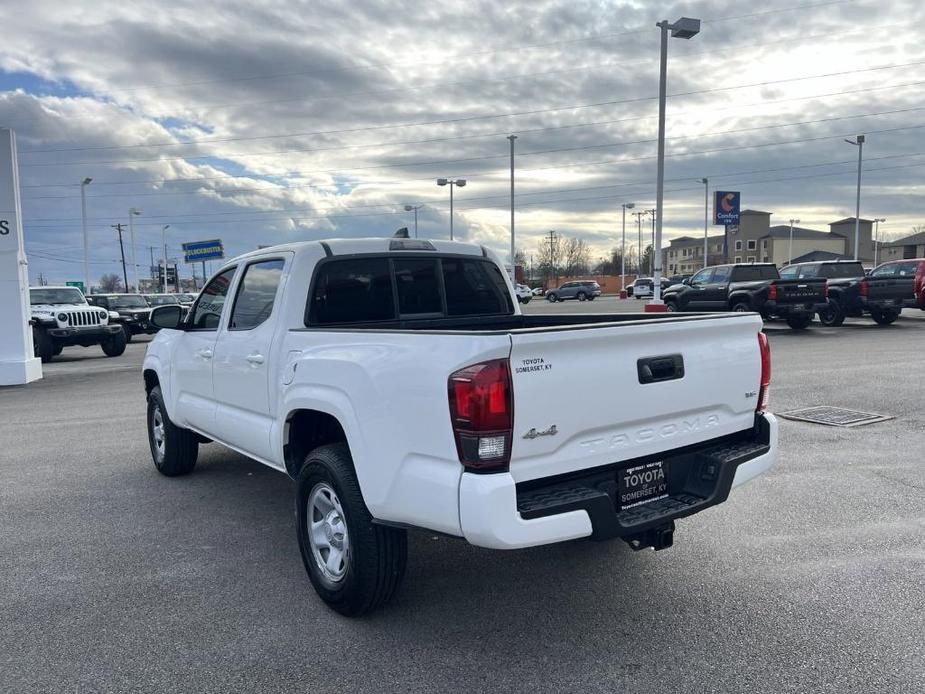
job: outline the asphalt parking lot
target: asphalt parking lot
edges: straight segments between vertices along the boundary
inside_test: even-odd
[[[784,323],[767,325],[773,356],[772,411],[828,404],[895,416],[894,420],[845,430],[782,420],[780,462],[770,473],[734,493],[727,503],[679,522],[673,549],[633,553],[625,543],[582,541],[504,554],[421,532],[411,534],[406,582],[394,603],[364,620],[347,620],[323,607],[305,576],[295,537],[292,483],[284,476],[216,445],[204,446],[195,473],[175,480],[159,476],[151,463],[144,428],[144,394],[139,370],[145,343],[133,342],[122,358],[106,359],[97,348],[71,348],[46,368],[44,381],[0,391],[0,691],[317,692],[774,692],[915,692],[925,679],[925,422],[922,402],[925,313],[907,311],[893,327],[850,318],[844,327],[793,332]],[[642,303],[605,297],[593,303],[532,301],[526,311],[639,311]]]

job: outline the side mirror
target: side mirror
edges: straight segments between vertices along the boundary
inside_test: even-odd
[[[688,286],[691,284],[690,279],[691,278],[684,278],[681,283]]]
[[[155,307],[150,314],[150,321],[153,326],[160,329],[182,329],[183,319],[183,310],[181,306],[177,304]]]

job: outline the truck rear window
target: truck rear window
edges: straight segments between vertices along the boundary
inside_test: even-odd
[[[834,263],[821,265],[818,276],[831,279],[865,277],[863,266],[859,263]]]
[[[426,258],[401,256],[340,259],[323,262],[317,270],[307,311],[306,325],[323,325],[380,322],[411,318],[437,318],[482,315],[509,315],[513,313],[513,306],[503,275],[493,262],[479,258],[437,257],[429,254]]]
[[[751,266],[745,265],[735,267],[733,271],[733,281],[752,281],[774,279],[779,279],[778,269],[772,265],[757,265]]]

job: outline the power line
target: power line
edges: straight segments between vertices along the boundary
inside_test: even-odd
[[[576,104],[551,108],[474,116],[467,116],[445,119],[335,130],[294,133],[291,136],[300,136],[342,134],[427,125],[454,123],[528,115],[566,110],[572,110],[653,100],[658,97],[651,96],[582,104]],[[675,93],[667,96],[674,98],[708,93],[712,93],[792,82],[915,66],[925,64],[925,60],[904,63],[789,78],[752,83]],[[21,164],[20,167],[45,167],[49,166],[100,165],[156,162],[185,161],[199,159],[214,159],[216,154],[176,157],[161,157],[140,159],[88,160],[65,162],[42,162]],[[314,148],[287,148],[273,151],[230,155],[242,158],[269,156],[288,153],[312,152]],[[45,150],[46,154],[54,150]]]

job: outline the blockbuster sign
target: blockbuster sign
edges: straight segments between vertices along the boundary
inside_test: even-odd
[[[740,192],[714,191],[713,220],[715,225],[738,225],[740,213]]]
[[[182,244],[185,263],[191,263],[215,259],[219,259],[224,257],[223,243],[219,238],[213,240],[185,243]]]

